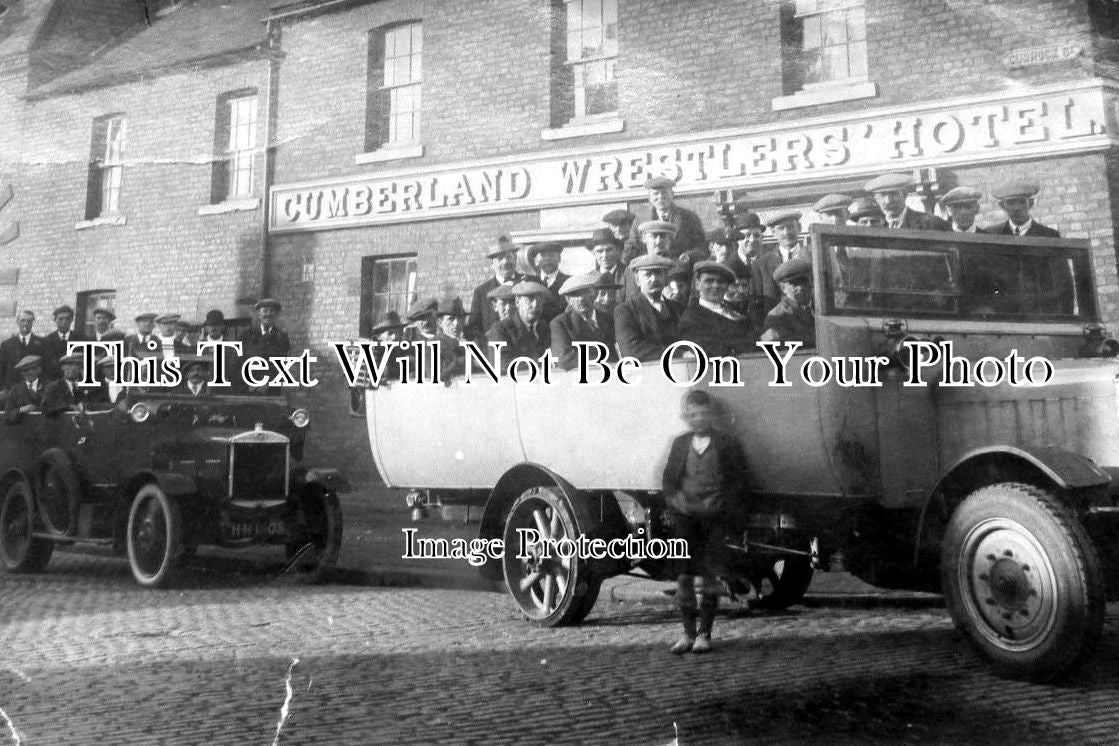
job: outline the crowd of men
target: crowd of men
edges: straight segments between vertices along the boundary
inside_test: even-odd
[[[764,221],[741,200],[734,207],[734,227],[743,237],[737,244],[726,240],[726,226],[706,232],[698,215],[675,202],[674,181],[656,176],[645,183],[650,211],[644,220],[624,209],[608,212],[585,246],[594,257],[595,271],[570,278],[559,270],[562,246],[551,242],[532,246],[526,251],[530,274],[517,272],[518,247],[504,236],[485,254],[492,275],[474,289],[468,313],[459,298],[427,298],[416,302],[404,319],[392,311],[377,322],[373,334],[383,341],[400,340],[433,341],[440,346],[444,378],[462,370],[465,342],[504,342],[503,359],[524,356],[536,359],[549,349],[562,369],[576,366],[576,342],[602,342],[613,356],[656,359],[675,341],[692,341],[710,355],[735,355],[753,351],[758,340],[797,342],[815,347],[811,255],[801,238],[802,212],[782,211]],[[913,183],[909,173],[887,173],[866,182],[863,195],[826,194],[812,208],[831,223],[903,229],[1057,237],[1060,233],[1033,220],[1030,213],[1039,186],[1018,180],[1003,185],[993,193],[1008,220],[983,229],[975,224],[982,192],[960,185],[939,198],[949,220],[907,206]],[[769,250],[762,242],[767,226],[777,241]]]
[[[0,343],[0,399],[4,406],[4,421],[15,425],[28,413],[41,411],[49,415],[91,407],[111,407],[124,401],[128,387],[115,380],[118,358],[110,352],[118,348],[124,357],[140,361],[155,357],[178,358],[183,381],[170,392],[195,397],[208,396],[213,353],[198,350],[201,343],[232,341],[224,314],[216,309],[209,311],[201,325],[192,325],[177,314],[139,313],[133,320],[136,327],[129,334],[113,327],[117,317],[110,308],[98,308],[93,311],[92,332],[74,328],[75,311],[65,304],[53,310],[54,330],[43,336],[34,333],[35,313],[27,308],[17,315],[17,333]],[[289,337],[278,325],[281,303],[267,297],[254,305],[255,322],[240,335],[241,355],[226,355],[225,378],[232,383],[225,393],[272,393],[265,387],[247,386],[239,372],[239,360],[249,357],[286,357],[292,348]],[[67,354],[70,343],[90,340],[104,343],[108,346],[95,348],[98,386],[81,386],[83,356],[80,352]]]

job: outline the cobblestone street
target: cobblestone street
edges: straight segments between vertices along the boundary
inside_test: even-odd
[[[473,591],[297,585],[262,572],[232,573],[215,559],[196,562],[181,590],[154,593],[133,585],[124,561],[60,554],[43,575],[0,575],[0,638],[5,642],[0,671],[0,743],[46,744],[451,743],[499,744],[588,743],[668,744],[679,731],[679,743],[835,743],[994,744],[1119,742],[1119,717],[1114,708],[1119,679],[1119,609],[1111,605],[1103,646],[1094,662],[1064,686],[1045,686],[995,679],[975,657],[940,608],[799,608],[784,614],[720,617],[716,654],[675,658],[665,651],[677,631],[672,606],[601,600],[583,627],[538,630],[521,621],[505,595]]]

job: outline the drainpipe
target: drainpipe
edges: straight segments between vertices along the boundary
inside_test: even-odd
[[[268,59],[269,68],[265,94],[266,113],[264,142],[265,146],[264,159],[262,210],[262,245],[260,291],[260,297],[270,297],[269,269],[270,265],[270,238],[269,227],[271,215],[270,191],[274,181],[275,157],[273,142],[277,128],[278,93],[281,58],[282,54],[280,50],[281,36],[280,27],[269,20],[266,27],[267,44],[269,52]]]

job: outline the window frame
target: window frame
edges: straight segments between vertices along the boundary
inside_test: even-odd
[[[377,27],[368,32],[365,128],[363,153],[355,158],[358,163],[422,156],[422,147],[424,25],[422,19],[412,18]],[[405,56],[396,54],[396,38],[407,30],[408,52]],[[404,83],[396,80],[395,71],[399,66],[395,62],[406,58],[407,79]],[[408,89],[411,107],[406,112],[400,109],[399,93]],[[399,120],[405,117],[410,119],[409,138],[399,136]],[[389,55],[391,41],[393,55]]]
[[[255,194],[259,175],[257,161],[258,139],[260,123],[260,108],[259,91],[255,88],[243,88],[223,93],[217,97],[215,108],[214,151],[211,184],[210,205],[238,204],[251,201],[255,203]],[[249,145],[235,148],[235,102],[253,100],[251,122],[247,125],[236,124],[248,137]],[[236,175],[245,171],[241,164],[247,162],[248,187],[242,191],[235,187]]]
[[[785,0],[781,7],[781,20],[783,95],[771,100],[772,110],[779,111],[823,104],[878,97],[877,85],[871,78],[869,49],[870,45],[866,0]],[[844,43],[831,45],[825,43],[825,32],[821,21],[819,46],[810,48],[818,51],[816,64],[823,65],[824,49],[841,48],[845,50],[848,77],[808,82],[806,72],[806,19],[821,18],[833,13],[844,13]],[[861,74],[851,76],[851,44],[862,44]],[[858,38],[852,40],[848,16],[852,10],[862,10],[862,21]],[[812,11],[802,11],[806,1],[814,3]]]
[[[359,333],[362,337],[371,337],[373,325],[389,310],[397,310],[403,320],[407,317],[408,310],[418,297],[418,254],[414,252],[379,255],[369,255],[361,257],[361,275]],[[386,292],[376,292],[374,284],[375,273],[378,265],[390,266],[396,263],[403,263],[405,286],[402,291],[394,289]],[[400,306],[377,302],[387,297],[391,297],[400,295]],[[390,267],[389,272],[389,284],[392,284],[392,271]]]
[[[95,118],[92,125],[90,155],[87,182],[85,221],[108,220],[119,217],[123,214],[120,202],[123,189],[124,160],[124,150],[127,133],[127,115],[118,112]]]

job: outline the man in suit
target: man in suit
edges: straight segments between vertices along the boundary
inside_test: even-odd
[[[56,416],[62,412],[69,411],[81,411],[90,396],[91,389],[80,387],[77,383],[80,377],[82,362],[82,354],[64,355],[59,361],[59,365],[62,377],[47,384],[43,393],[42,410],[47,416]]]
[[[444,298],[438,301],[436,312],[438,327],[435,340],[439,344],[441,363],[440,376],[445,385],[450,385],[452,377],[465,374],[466,354],[463,346],[465,321],[467,316],[460,298],[456,296]]]
[[[777,238],[777,249],[763,254],[753,263],[749,294],[750,314],[752,318],[762,319],[779,301],[781,297],[780,289],[772,275],[780,265],[794,258],[809,259],[809,253],[800,238],[802,212],[794,210],[785,210],[772,215],[767,224]]]
[[[642,360],[656,360],[672,342],[676,342],[679,313],[675,306],[661,298],[667,274],[674,264],[669,258],[648,254],[636,258],[626,270],[633,272],[639,291],[614,309],[614,327],[620,354]]]
[[[56,329],[45,336],[43,344],[43,359],[44,377],[53,380],[61,377],[60,361],[67,353],[67,344],[72,341],[81,341],[87,338],[79,331],[72,329],[74,317],[74,309],[67,305],[63,305],[55,309],[52,315],[56,325]]]
[[[906,173],[887,173],[870,180],[864,186],[864,190],[872,195],[886,217],[886,227],[903,229],[949,231],[951,227],[948,222],[936,216],[908,207],[905,200],[912,187],[912,176]]]
[[[124,341],[125,355],[138,358],[149,355],[158,350],[159,345],[153,332],[155,321],[157,314],[150,312],[145,312],[135,316],[136,331],[125,336]]]
[[[939,201],[949,215],[951,225],[953,232],[963,232],[974,233],[978,232],[975,219],[978,213],[982,193],[975,189],[967,186],[957,186],[943,195]]]
[[[44,384],[40,376],[42,367],[40,355],[27,355],[14,366],[16,372],[22,379],[9,388],[6,403],[5,422],[12,425],[17,424],[29,413],[40,411],[44,394]]]
[[[17,364],[29,356],[42,357],[45,351],[43,338],[35,335],[32,330],[34,325],[35,315],[31,310],[23,310],[16,317],[17,329],[16,334],[0,343],[0,387],[10,389],[22,380],[20,373],[17,369]]]
[[[612,233],[609,229],[602,228],[594,231],[590,240],[587,245],[588,250],[593,254],[597,272],[604,277],[609,277],[612,282],[617,283],[621,281],[625,266],[621,262],[621,250]]]
[[[674,260],[689,250],[706,250],[706,235],[701,221],[697,214],[676,204],[674,194],[675,181],[663,176],[649,177],[645,184],[651,209],[649,220],[672,224],[674,228],[669,255]],[[639,225],[635,223],[625,244],[622,261],[626,263],[643,253],[643,242]]]
[[[540,281],[548,291],[542,318],[546,323],[563,311],[566,305],[559,292],[564,283],[568,280],[569,276],[559,270],[559,265],[562,253],[562,246],[557,243],[544,243],[531,246],[527,252],[527,260],[530,266],[536,270]]]
[[[162,353],[165,358],[175,357],[181,354],[195,353],[196,349],[185,341],[180,325],[181,314],[165,314],[156,318],[155,322],[158,327],[158,332],[155,336],[161,347]]]
[[[487,332],[498,319],[488,299],[489,292],[500,285],[507,285],[511,287],[524,278],[516,271],[516,261],[517,247],[506,237],[502,236],[486,256],[490,261],[493,276],[473,289],[470,311],[465,332],[467,337],[476,341],[481,341]]]
[[[993,193],[1000,207],[1007,216],[1008,220],[998,224],[980,229],[984,233],[1002,235],[1020,235],[1038,237],[1058,238],[1061,234],[1057,230],[1034,221],[1031,216],[1031,211],[1034,205],[1035,198],[1040,189],[1037,183],[1024,180],[1013,180],[999,186]]]
[[[763,236],[765,229],[758,215],[752,212],[746,212],[736,219],[736,227],[744,234],[740,245],[736,247],[733,253],[729,253],[723,262],[734,274],[738,278],[744,278],[748,281],[752,275],[754,263],[759,260],[765,251],[763,244]]]
[[[278,327],[278,319],[282,309],[280,302],[271,298],[263,298],[253,306],[257,316],[257,322],[247,330],[242,338],[244,357],[284,357],[290,355],[291,345],[288,334]]]
[[[735,356],[755,351],[756,335],[747,316],[730,309],[724,301],[727,291],[736,278],[733,272],[720,262],[704,261],[696,264],[694,269],[695,287],[698,297],[698,302],[687,307],[681,315],[679,326],[679,338],[697,344],[710,356]]]
[[[607,346],[607,356],[601,360],[615,359],[615,340],[613,316],[597,309],[595,303],[599,289],[597,285],[601,276],[594,272],[573,277],[566,281],[560,292],[567,304],[565,311],[551,320],[550,327],[552,353],[556,358],[561,369],[570,370],[577,366],[578,354],[573,342],[599,342]]]
[[[182,358],[184,367],[183,372],[184,380],[177,392],[192,398],[203,398],[209,396],[211,392],[208,383],[211,377],[207,360],[194,356],[186,356]]]
[[[116,318],[115,314],[111,309],[105,308],[97,308],[93,310],[94,327],[93,340],[109,342],[116,341],[123,341],[125,336],[123,332],[112,327],[112,325]]]
[[[615,209],[605,214],[601,219],[613,237],[619,251],[619,257],[636,219],[634,214],[624,209]]]
[[[814,348],[816,344],[815,323],[812,307],[812,265],[806,258],[795,258],[779,266],[773,278],[779,283],[782,293],[781,301],[764,317],[762,341],[800,342],[807,348]]]
[[[674,262],[678,255],[673,254],[672,247],[673,239],[676,233],[676,226],[668,222],[654,220],[644,222],[637,227],[644,249],[643,255],[654,255],[666,258]],[[633,262],[630,261],[623,272],[621,282],[623,286],[620,296],[624,299],[636,296],[639,292],[636,280],[631,267]]]
[[[495,323],[486,333],[487,342],[505,342],[507,346],[502,351],[502,359],[505,365],[514,358],[522,356],[537,359],[550,348],[550,330],[548,324],[544,322],[541,315],[547,296],[547,291],[541,283],[529,278],[518,283],[512,289],[515,296],[516,312],[507,320]]]
[[[852,201],[848,209],[849,218],[855,224],[862,227],[885,227],[886,223],[885,215],[874,199],[870,197],[861,197]]]
[[[622,300],[619,296],[619,292],[622,286],[608,275],[600,274],[595,281],[595,287],[596,293],[594,301],[595,310],[613,319],[614,310],[618,304]]]

